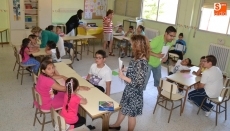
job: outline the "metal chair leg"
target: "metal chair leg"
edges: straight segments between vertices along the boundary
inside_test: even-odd
[[[168,120],[168,124],[170,121],[170,120],[172,112],[174,105],[174,104],[171,100],[172,105],[170,110],[170,114]]]

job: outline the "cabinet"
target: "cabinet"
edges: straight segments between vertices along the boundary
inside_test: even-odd
[[[52,0],[9,0],[9,7],[10,17],[9,15],[10,23],[10,40],[13,44],[16,43],[21,43],[21,40],[26,37],[28,37],[28,31],[30,35],[30,31],[33,27],[38,26],[43,29],[44,29],[49,25],[51,25],[52,21]]]

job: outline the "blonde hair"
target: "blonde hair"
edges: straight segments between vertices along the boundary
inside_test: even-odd
[[[145,57],[148,61],[149,60],[150,52],[150,46],[148,38],[144,37],[146,36],[140,35],[133,35],[131,38],[132,50],[134,57],[135,60],[138,59]]]
[[[31,33],[35,34],[33,33],[38,33],[42,31],[43,30],[39,27],[35,27],[31,30]]]

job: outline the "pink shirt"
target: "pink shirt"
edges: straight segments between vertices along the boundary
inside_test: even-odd
[[[103,20],[103,29],[104,33],[112,33],[113,31],[113,24],[111,20],[110,18],[106,17],[104,17]],[[108,26],[106,23],[106,21],[109,22],[111,22]]]
[[[71,94],[71,96],[70,100],[68,104],[68,110],[67,112],[66,107],[68,99],[68,94],[66,93],[64,97],[64,102],[63,107],[61,112],[61,116],[64,117],[67,124],[73,124],[77,122],[79,118],[78,119],[77,112],[78,114],[78,109],[80,102],[81,98],[75,94]]]
[[[30,56],[25,52],[30,50],[29,49],[28,47],[24,49],[24,58],[22,60],[23,63],[28,61],[30,57]]]

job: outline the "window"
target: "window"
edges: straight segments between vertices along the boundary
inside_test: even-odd
[[[143,0],[142,13],[142,18],[157,21],[171,24],[175,24],[176,22],[177,11],[178,5],[179,0]]]

